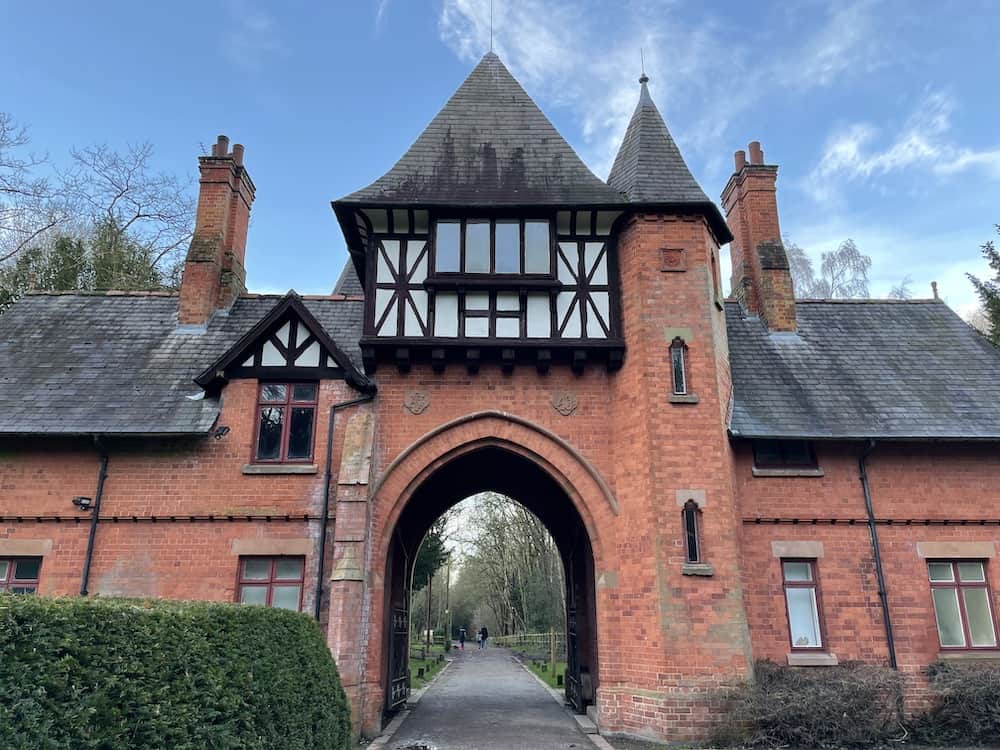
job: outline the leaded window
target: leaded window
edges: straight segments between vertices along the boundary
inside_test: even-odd
[[[257,414],[257,429],[254,459],[259,462],[291,463],[312,461],[313,451],[318,385],[314,383],[262,383],[259,388]]]

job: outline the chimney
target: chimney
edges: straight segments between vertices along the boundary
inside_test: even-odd
[[[764,154],[759,141],[749,143],[749,161],[745,151],[736,151],[734,171],[722,194],[722,201],[728,223],[735,237],[730,245],[732,265],[732,291],[746,311],[760,316],[772,331],[796,331],[796,310],[789,262],[781,239],[776,198],[776,179],[778,166],[764,164]]]
[[[235,143],[230,153],[228,137],[220,134],[209,156],[199,157],[200,188],[194,232],[186,259],[181,286],[178,319],[181,325],[204,326],[215,310],[228,309],[240,294],[246,291],[244,263],[250,211],[255,195],[255,187],[243,165],[244,147]]]

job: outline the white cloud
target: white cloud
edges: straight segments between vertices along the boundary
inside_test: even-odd
[[[223,54],[235,66],[245,71],[252,72],[261,69],[270,56],[283,52],[285,48],[279,28],[273,16],[264,10],[256,7],[248,0],[230,0],[229,7],[230,22],[223,38]]]
[[[375,30],[376,34],[380,33],[386,18],[387,13],[390,0],[376,0]]]
[[[568,107],[581,124],[584,141],[578,150],[599,176],[607,174],[638,98],[639,49],[643,50],[653,96],[685,154],[713,161],[709,176],[716,179],[715,169],[728,169],[718,159],[734,145],[722,142],[733,119],[766,97],[791,88],[798,91],[827,86],[847,75],[870,71],[885,60],[883,36],[876,33],[870,2],[832,3],[819,23],[803,30],[800,17],[787,18],[788,28],[751,31],[729,27],[722,19],[700,13],[696,7],[683,9],[670,0],[630,0],[615,9],[613,29],[600,23],[600,16],[569,0],[506,0],[493,6],[493,47],[531,94],[544,98],[548,106]],[[465,62],[475,62],[490,48],[490,0],[444,0],[439,17],[440,38]],[[801,40],[787,49],[786,38]]]
[[[951,174],[973,168],[983,168],[1000,179],[1000,149],[976,150],[958,146],[950,139],[951,117],[955,107],[954,101],[947,94],[932,91],[927,93],[895,137],[877,146],[880,130],[869,123],[857,123],[840,128],[828,138],[820,161],[806,179],[806,190],[818,201],[836,201],[846,184],[853,181],[872,181],[878,177],[913,168],[928,169],[937,174]]]

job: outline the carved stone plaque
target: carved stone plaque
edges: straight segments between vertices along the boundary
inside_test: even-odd
[[[661,271],[670,272],[686,271],[686,254],[684,249],[674,248],[660,248]]]
[[[568,416],[575,412],[578,406],[578,401],[575,395],[567,391],[560,391],[552,394],[551,402],[554,409],[563,416]]]
[[[411,391],[406,394],[404,401],[404,408],[413,415],[418,415],[426,411],[430,403],[428,395],[422,391]]]

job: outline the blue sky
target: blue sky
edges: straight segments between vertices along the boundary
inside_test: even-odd
[[[815,257],[850,237],[874,260],[872,293],[880,297],[908,273],[916,296],[929,296],[929,281],[938,280],[943,297],[964,314],[976,303],[964,272],[986,273],[978,248],[1000,220],[1000,98],[998,90],[1000,5],[988,0],[931,3],[900,0],[772,3],[668,1],[494,0],[495,50],[597,175],[605,177],[638,95],[639,49],[643,48],[652,94],[702,187],[716,199],[732,169],[732,153],[752,139],[762,140],[767,161],[780,164],[779,199],[783,232]],[[72,146],[151,141],[159,169],[194,177],[197,158],[221,131],[247,146],[247,164],[258,189],[247,254],[248,284],[255,291],[329,292],[347,255],[328,202],[374,180],[401,155],[489,47],[489,0],[339,0],[322,3],[209,0],[165,3],[6,3],[0,33],[4,78],[0,85],[0,107],[29,127],[34,147],[63,162]]]

